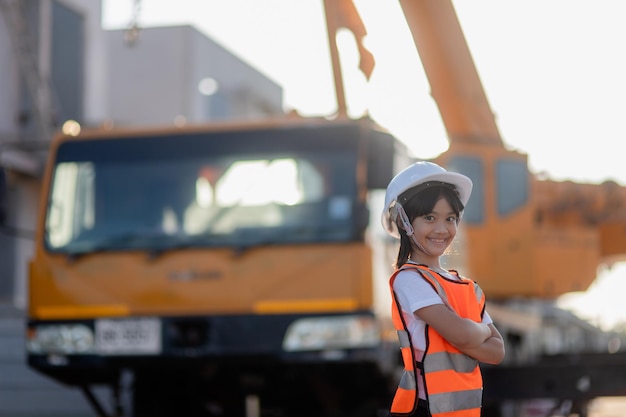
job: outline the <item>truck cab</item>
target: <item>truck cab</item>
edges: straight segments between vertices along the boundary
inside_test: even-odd
[[[310,121],[233,124],[147,130],[96,131],[55,138],[49,155],[34,256],[30,266],[30,294],[27,349],[29,366],[63,382],[85,388],[104,383],[118,390],[122,374],[133,376],[133,415],[170,415],[188,403],[185,415],[213,415],[194,408],[210,402],[229,415],[240,415],[249,395],[259,398],[262,409],[280,408],[302,413],[330,413],[353,407],[366,391],[383,403],[391,386],[381,365],[382,331],[374,306],[372,249],[366,235],[370,227],[369,193],[385,187],[396,170],[394,165],[403,148],[393,137],[368,121]],[[342,393],[340,402],[330,404],[320,387],[334,387]]]

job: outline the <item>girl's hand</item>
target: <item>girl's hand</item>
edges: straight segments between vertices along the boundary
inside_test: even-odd
[[[486,325],[482,323],[478,323],[470,319],[462,318],[457,314],[446,306],[439,304],[422,308],[415,312],[416,316],[432,327],[451,344],[461,351],[465,353],[465,349],[477,348],[489,339],[492,335],[492,330]]]

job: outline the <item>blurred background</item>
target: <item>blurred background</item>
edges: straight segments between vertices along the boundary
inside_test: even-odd
[[[61,387],[25,368],[23,323],[29,306],[29,262],[36,248],[34,239],[43,172],[51,138],[59,131],[77,135],[81,129],[154,126],[181,127],[202,123],[296,117],[332,120],[340,117],[323,0],[236,0],[222,1],[182,0],[175,2],[163,0],[0,0],[0,204],[5,215],[0,233],[0,389],[0,415],[15,416],[40,415],[42,406],[53,415],[93,415],[90,406],[78,390]],[[452,0],[453,6],[505,148],[527,156],[529,172],[536,178],[557,183],[626,186],[626,176],[620,144],[626,135],[622,119],[626,106],[625,4],[621,1],[566,0],[513,2]],[[399,3],[373,0],[353,0],[367,32],[361,40],[345,27],[337,33],[348,118],[369,117],[399,139],[414,159],[436,159],[449,150],[451,140]],[[618,255],[601,262],[589,285],[559,294],[553,303],[592,329],[588,333],[613,341],[610,350],[620,351],[626,324],[622,295],[626,290],[626,265]],[[591,408],[591,415],[605,417],[622,415],[626,410],[618,400]],[[555,403],[536,401],[518,416],[546,415]],[[368,73],[359,66],[363,46],[372,54],[374,62]]]
[[[626,30],[620,21],[626,13],[626,5],[617,0],[594,4],[585,0],[517,3],[489,0],[478,3],[454,0],[454,7],[506,147],[526,153],[531,171],[544,178],[599,184],[608,180],[626,185],[626,174],[618,144],[626,135],[621,116],[626,109],[626,81],[622,76],[626,68],[626,53],[622,48]],[[103,0],[103,28],[120,30],[136,23],[139,27],[190,24],[248,63],[282,87],[284,111],[295,111],[304,116],[332,117],[337,111],[322,1],[293,2],[277,0],[266,3],[238,0],[223,4],[219,2],[185,0],[175,7],[164,0],[140,1]],[[363,43],[374,55],[376,62],[369,81],[359,69],[359,59],[354,37],[347,29],[337,34],[341,50],[348,113],[355,118],[368,114],[404,142],[415,157],[424,159],[433,158],[448,149],[448,136],[430,91],[430,86],[398,2],[354,1],[368,31]],[[626,309],[620,308],[620,293],[626,289],[626,269],[622,263],[599,270],[598,280],[583,294],[568,294],[561,303],[606,329],[626,321]]]

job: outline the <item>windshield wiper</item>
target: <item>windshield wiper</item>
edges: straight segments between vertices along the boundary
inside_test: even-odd
[[[160,245],[153,245],[146,249],[148,252],[149,259],[155,259],[167,252],[183,249],[222,246],[229,246],[227,242],[224,240],[224,236],[219,236],[203,234],[204,235],[187,236],[183,239],[176,239]]]
[[[135,250],[150,249],[150,247],[136,246],[136,243],[144,243],[153,245],[156,239],[169,238],[169,236],[161,233],[155,234],[142,234],[135,232],[131,232],[118,235],[109,236],[102,239],[94,240],[80,241],[72,243],[69,247],[66,253],[70,260],[76,260],[81,257],[90,254],[101,252],[120,250],[126,250],[130,249]]]
[[[314,224],[307,224],[305,225],[295,225],[283,226],[275,228],[261,229],[255,232],[254,229],[243,232],[234,231],[234,233],[237,237],[237,244],[232,247],[236,256],[240,256],[250,249],[275,245],[295,245],[309,243],[316,243],[330,230],[326,227]],[[265,233],[259,232],[264,231]]]

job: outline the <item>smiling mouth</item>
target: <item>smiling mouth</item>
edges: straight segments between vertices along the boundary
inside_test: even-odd
[[[445,244],[447,240],[445,239],[430,239],[428,240],[435,244]]]

